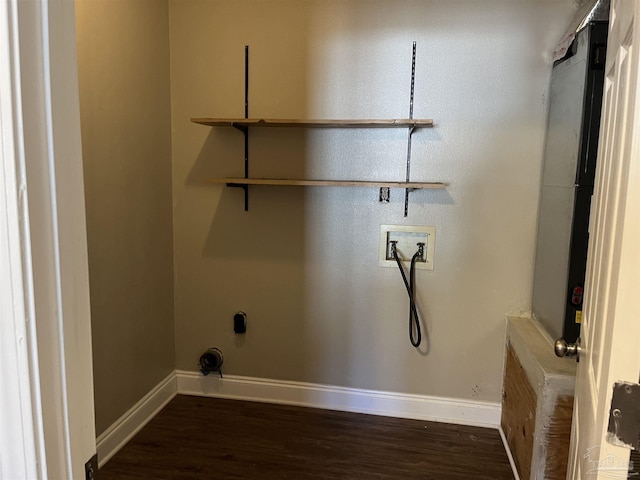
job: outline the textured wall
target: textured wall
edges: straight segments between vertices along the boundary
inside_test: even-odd
[[[170,0],[170,21],[174,220],[176,353],[177,369],[195,370],[199,354],[210,345],[224,349],[226,373],[489,401],[500,400],[505,329],[503,313],[529,310],[548,80],[551,67],[548,56],[572,12],[557,1],[525,1],[247,1]],[[249,212],[243,212],[242,191],[203,183],[209,177],[242,175],[242,135],[234,129],[210,128],[189,123],[190,116],[243,116],[243,46],[251,46],[250,116],[284,118],[399,118],[408,116],[411,41],[417,40],[415,117],[435,118],[436,128],[414,134],[412,179],[448,182],[447,191],[412,193],[408,218],[403,218],[402,191],[393,191],[391,204],[378,204],[376,189],[305,188],[251,188]],[[403,179],[407,132],[399,130],[264,130],[251,132],[251,173],[255,176],[299,176],[340,179]],[[437,227],[435,271],[417,271],[417,299],[430,341],[422,353],[410,347],[407,329],[407,298],[398,270],[378,267],[377,255],[380,224],[428,224]],[[248,334],[234,337],[231,316],[239,309],[248,313]]]
[[[168,22],[168,5],[166,1],[150,0],[120,1],[78,0],[76,8],[83,151],[85,178],[94,365],[94,380],[97,434],[101,433],[174,369],[174,335],[173,310],[170,110]]]

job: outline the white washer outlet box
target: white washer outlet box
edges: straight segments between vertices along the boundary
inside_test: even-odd
[[[420,269],[433,270],[434,263],[435,241],[435,227],[431,226],[384,225],[381,225],[380,230],[379,259],[379,266],[386,267],[393,267],[397,268],[397,264],[392,252],[392,242],[396,242],[396,250],[401,261],[406,264],[410,264],[412,258],[419,249],[419,243],[423,243],[423,255],[416,263],[416,268]]]

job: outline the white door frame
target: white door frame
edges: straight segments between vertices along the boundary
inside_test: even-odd
[[[19,132],[20,114],[13,102],[19,92],[16,78],[12,74],[15,70],[15,31],[14,6],[4,2],[0,8],[0,232],[0,478],[46,478],[46,462],[41,461],[44,455],[44,438],[42,428],[42,419],[38,399],[40,395],[37,357],[35,324],[26,320],[32,317],[33,295],[29,284],[30,276],[26,268],[30,252],[24,249],[25,239],[23,233],[28,234],[23,227],[28,226],[28,207],[25,199],[20,199],[21,186],[25,184],[24,163]]]
[[[74,0],[3,0],[0,5],[0,124],[2,144],[0,182],[3,189],[0,201],[0,310],[2,317],[0,324],[0,406],[10,406],[0,418],[0,475],[6,478],[70,479],[85,478],[84,465],[95,453],[95,435],[88,274],[75,39]]]

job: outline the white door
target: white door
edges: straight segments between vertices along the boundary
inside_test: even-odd
[[[572,479],[583,478],[594,479],[627,478],[630,450],[607,442],[606,437],[613,386],[617,381],[638,382],[640,373],[640,320],[638,305],[640,293],[640,97],[638,93],[640,41],[640,28],[634,28],[640,20],[640,0],[612,0],[599,153],[591,215],[590,236],[581,345],[582,350],[578,367],[574,416],[568,478]]]

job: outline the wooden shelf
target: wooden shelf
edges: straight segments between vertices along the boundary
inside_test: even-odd
[[[248,118],[249,106],[249,45],[244,48],[244,118],[226,118],[192,117],[191,122],[211,127],[232,127],[242,132],[244,139],[244,178],[216,178],[207,180],[208,183],[226,185],[232,187],[241,187],[244,191],[244,210],[248,211],[250,185],[265,186],[354,187],[405,188],[404,203],[404,217],[408,214],[409,193],[414,190],[423,189],[445,189],[447,184],[439,182],[409,182],[329,180],[286,179],[264,178],[249,178],[249,138],[253,127],[274,127],[339,129],[356,128],[366,129],[377,128],[404,128],[408,131],[406,169],[406,179],[410,179],[411,150],[412,134],[415,129],[433,127],[434,123],[432,119],[416,119],[412,118],[398,119],[278,119]],[[411,69],[411,92],[409,102],[409,117],[413,117],[416,46],[415,40],[413,43]],[[380,190],[381,201],[385,201],[388,191]]]
[[[213,184],[224,184],[228,186],[260,185],[277,186],[329,186],[352,187],[379,187],[398,188],[421,189],[442,189],[446,188],[446,184],[439,182],[409,182],[367,181],[331,180],[282,179],[233,178],[213,178],[206,181]]]
[[[358,120],[320,119],[313,120],[291,119],[255,119],[233,118],[191,118],[191,122],[209,126],[246,127],[289,127],[312,128],[397,128],[401,127],[422,128],[428,128],[433,126],[433,120],[429,119],[362,119]]]

